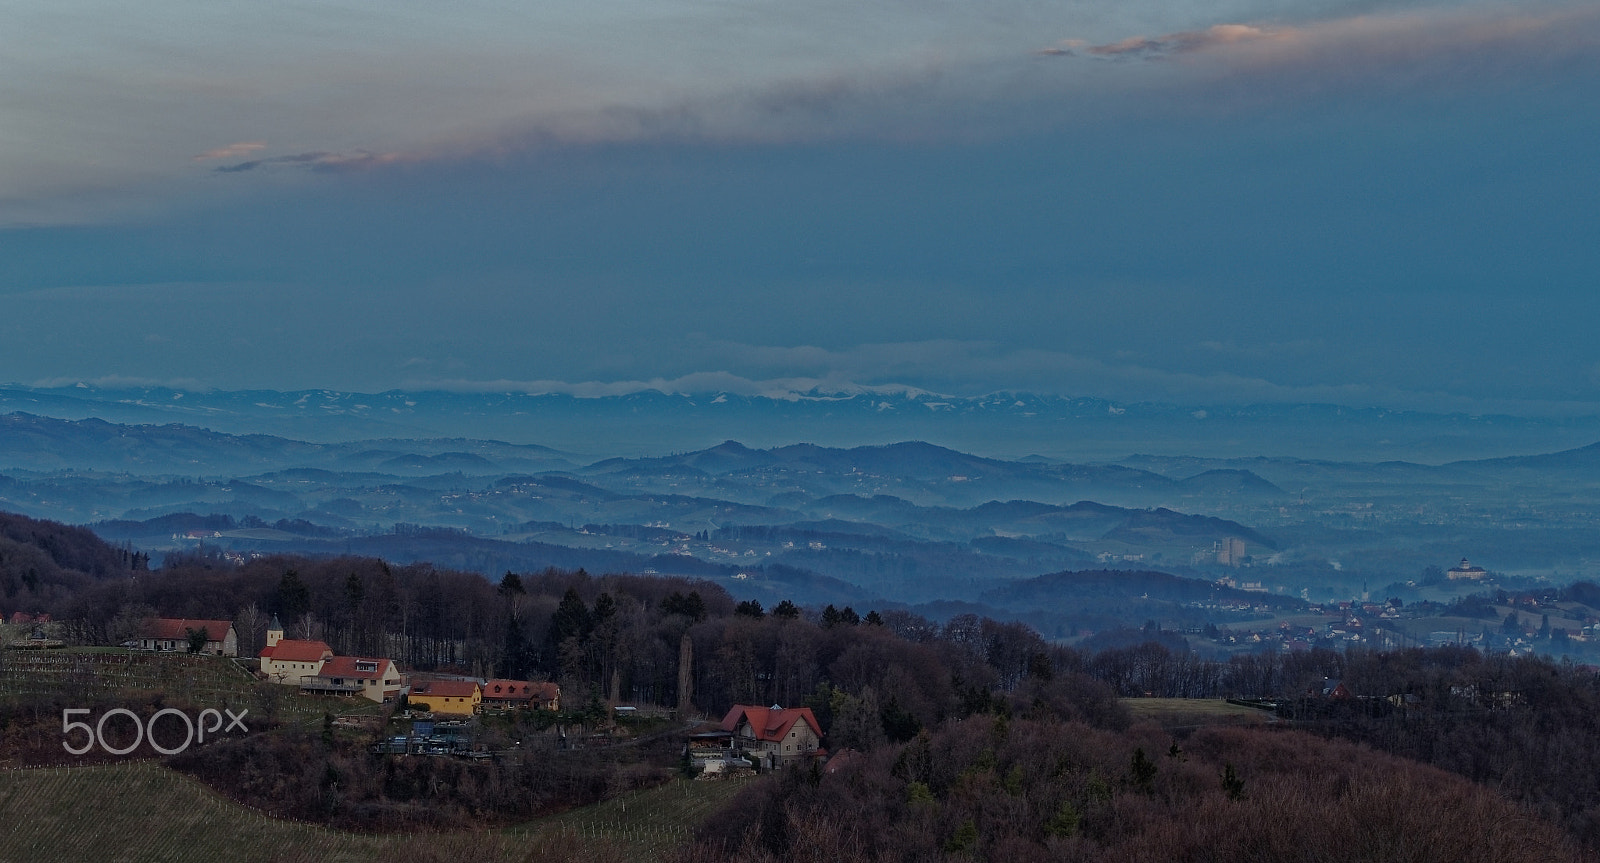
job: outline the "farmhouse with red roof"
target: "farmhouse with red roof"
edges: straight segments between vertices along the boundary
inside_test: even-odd
[[[394,661],[383,658],[336,656],[329,645],[319,640],[286,639],[279,618],[275,614],[266,632],[266,645],[259,654],[261,673],[269,679],[282,684],[299,686],[301,693],[361,696],[382,704],[397,699],[405,682]]]
[[[350,696],[359,695],[375,702],[384,703],[398,698],[402,687],[402,677],[393,660],[381,658],[334,656],[324,661],[317,675],[300,678],[300,685],[302,693],[337,694]]]
[[[773,767],[818,754],[823,731],[810,708],[783,708],[777,705],[766,707],[746,705],[734,705],[721,722],[722,731],[732,734],[735,746],[745,751],[757,754],[766,766]]]
[[[189,652],[191,634],[205,633],[205,640],[202,652],[207,654],[237,656],[237,636],[231,621],[158,618],[152,618],[146,621],[137,640],[137,647],[144,650]]]

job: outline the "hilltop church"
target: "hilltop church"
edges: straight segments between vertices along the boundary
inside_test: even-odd
[[[1468,558],[1463,557],[1458,565],[1447,571],[1446,575],[1449,580],[1466,580],[1477,581],[1485,579],[1488,574],[1484,568],[1469,564]]]

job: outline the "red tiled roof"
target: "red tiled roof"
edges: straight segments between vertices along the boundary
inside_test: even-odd
[[[281,639],[274,648],[265,648],[260,655],[272,658],[275,661],[310,662],[332,658],[331,648],[325,642],[285,639]]]
[[[723,719],[720,727],[725,731],[737,731],[742,719],[749,722],[756,738],[760,740],[777,741],[784,739],[796,721],[803,719],[820,737],[822,730],[810,708],[778,708],[743,705],[735,705]]]
[[[364,657],[335,656],[325,662],[320,671],[320,677],[328,677],[362,679],[381,679],[385,671],[389,668],[390,660]],[[357,663],[363,664],[372,663],[372,670],[362,670]]]
[[[862,752],[847,747],[827,758],[823,771],[829,774],[837,772],[862,758]],[[817,755],[826,755],[826,750],[818,749]]]
[[[142,635],[143,638],[167,640],[187,640],[189,630],[197,632],[203,629],[206,631],[208,640],[220,642],[224,640],[228,631],[232,625],[230,621],[218,620],[204,620],[153,618],[147,623]]]
[[[479,686],[475,681],[439,680],[413,682],[412,695],[420,696],[451,697],[470,697]]]

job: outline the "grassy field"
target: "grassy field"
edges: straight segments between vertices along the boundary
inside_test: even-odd
[[[677,847],[688,839],[696,826],[708,818],[750,781],[746,778],[712,781],[675,780],[658,788],[626,795],[595,805],[515,826],[503,832],[512,837],[549,838],[569,836],[606,839],[630,849],[629,859],[659,859],[663,853]]]
[[[243,863],[363,863],[401,859],[416,863],[492,863],[583,858],[588,863],[659,858],[686,841],[698,825],[735,794],[743,783],[674,781],[660,787],[503,829],[447,834],[357,834],[279,819],[224,798],[197,781],[152,760],[130,760],[111,763],[0,769],[0,861],[91,861],[95,863],[149,863],[228,860]],[[43,651],[6,651],[0,658],[0,702],[27,703],[38,698],[92,692],[104,699],[144,705],[159,692],[169,704],[247,707],[258,716],[264,694],[272,697],[279,720],[320,724],[325,713],[344,715],[380,712],[383,708],[364,699],[298,695],[293,689],[255,682],[247,666],[227,658],[87,649]],[[49,726],[49,747],[54,753],[56,728]]]
[[[1149,720],[1169,729],[1196,727],[1208,725],[1239,725],[1267,723],[1272,719],[1266,711],[1232,704],[1220,699],[1148,698],[1125,698],[1121,701],[1129,710],[1135,721]]]
[[[73,648],[60,650],[34,651],[6,650],[0,661],[0,700],[23,700],[33,697],[88,692],[137,702],[156,692],[192,704],[221,708],[224,704],[249,708],[256,714],[261,714],[259,687],[247,667],[255,664],[222,657],[132,652],[119,649]],[[280,719],[291,722],[320,721],[324,713],[355,714],[379,712],[380,706],[366,699],[300,695],[291,687],[281,687],[274,705]]]
[[[439,835],[355,834],[275,819],[224,799],[197,782],[153,762],[129,762],[102,766],[0,771],[0,861],[91,861],[95,863],[303,863],[375,863],[396,860],[468,863],[579,858],[595,861],[597,849],[610,850],[599,859],[656,860],[688,839],[694,828],[744,786],[742,781],[700,782],[676,780],[658,788],[629,794],[604,803],[499,830]]]

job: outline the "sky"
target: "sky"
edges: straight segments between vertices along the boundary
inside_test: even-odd
[[[1593,3],[1267,0],[1076,2],[890,0],[869,4],[813,0],[458,2],[14,2],[0,10],[0,381],[42,386],[78,382],[220,388],[448,389],[600,392],[908,386],[964,396],[1006,390],[1186,404],[1320,403],[1538,415],[1600,414],[1600,6]]]

